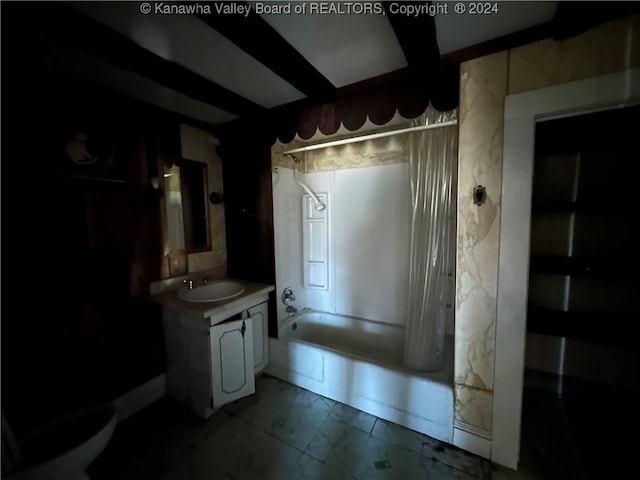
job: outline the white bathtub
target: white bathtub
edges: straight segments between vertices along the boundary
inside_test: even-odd
[[[444,366],[441,372],[427,374],[406,369],[402,366],[404,335],[404,327],[396,325],[308,310],[304,310],[297,315],[280,322],[278,339],[270,338],[270,363],[265,372],[301,387],[387,420],[449,443],[453,443],[453,337],[446,336]]]

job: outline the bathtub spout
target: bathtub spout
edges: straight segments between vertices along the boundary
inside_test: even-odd
[[[290,305],[287,305],[286,310],[287,314],[292,315],[298,314],[297,313],[297,308],[294,307]]]

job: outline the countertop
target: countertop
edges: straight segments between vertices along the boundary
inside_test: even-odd
[[[276,289],[273,285],[249,282],[233,278],[229,278],[225,280],[231,280],[240,283],[245,286],[245,291],[241,294],[230,299],[212,302],[201,303],[187,302],[182,300],[177,297],[177,290],[167,292],[152,296],[152,300],[164,306],[169,307],[193,314],[203,319],[209,320],[211,325],[219,323],[267,299],[270,292]]]

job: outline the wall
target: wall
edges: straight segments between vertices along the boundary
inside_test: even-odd
[[[623,70],[640,66],[640,16],[632,16],[602,25],[574,38],[559,42],[546,40],[463,63],[461,69],[459,174],[458,179],[458,237],[456,279],[455,425],[458,430],[472,436],[459,445],[489,457],[493,410],[494,366],[498,258],[500,225],[504,99],[507,95]],[[487,186],[488,201],[485,206],[475,207],[471,200],[473,186],[478,184]]]
[[[3,265],[3,273],[14,280],[3,284],[2,353],[2,407],[18,436],[59,413],[94,403],[111,400],[163,372],[165,366],[160,311],[148,298],[149,283],[160,272],[157,260],[161,254],[158,200],[148,187],[148,160],[154,157],[153,147],[156,125],[174,120],[115,94],[40,67],[36,58],[25,54],[24,62],[31,65],[8,63],[6,80],[11,86],[10,98],[3,97],[3,114],[13,121],[3,123],[3,180],[12,182],[11,209],[3,202],[3,230],[12,234],[3,236],[3,254],[19,260]],[[90,139],[103,135],[111,141],[115,150],[113,168],[119,171],[117,178],[108,178],[111,168],[98,175],[79,176],[65,175],[71,166],[63,151],[68,134],[77,130],[91,132]],[[32,287],[38,290],[37,298],[27,295]],[[17,312],[8,317],[4,311]]]
[[[299,309],[304,307],[397,324],[405,324],[407,315],[411,201],[408,171],[408,135],[399,135],[304,152],[294,153],[301,161],[299,168],[303,171],[305,163],[309,173],[297,173],[298,179],[309,186],[316,194],[328,194],[327,212],[329,232],[328,255],[329,263],[329,280],[327,289],[305,288],[303,282],[304,263],[302,188],[295,183],[293,177],[293,159],[280,153],[299,144],[283,145],[277,141],[272,149],[275,241],[276,249],[276,276],[278,299],[278,319],[286,317],[285,307],[279,298],[284,288],[291,287],[297,296],[295,306]],[[453,333],[453,315],[450,314],[446,332]],[[387,129],[402,128],[396,123]],[[361,135],[362,131],[352,132],[350,136]]]
[[[162,242],[160,208],[162,201],[149,185],[149,178],[158,175],[158,159],[169,144],[172,154],[179,154],[180,124],[184,124],[184,157],[199,160],[216,154],[203,131],[185,126],[203,124],[115,93],[57,70],[47,58],[38,35],[18,27],[5,32],[12,49],[3,49],[3,116],[11,121],[2,122],[2,180],[12,187],[2,209],[3,234],[3,255],[18,260],[3,265],[3,271],[13,282],[3,282],[2,308],[16,313],[2,317],[2,408],[18,437],[59,413],[94,403],[112,400],[163,374],[165,367],[163,334],[159,306],[150,300],[150,283],[161,277]],[[80,178],[59,176],[51,167],[70,166],[63,150],[67,137],[78,129],[108,138],[114,144],[116,178]],[[191,268],[224,268],[224,207],[213,207],[214,252],[190,258]],[[221,192],[220,159],[214,157],[212,186]],[[35,285],[40,285],[37,301],[25,294]]]
[[[408,255],[410,210],[406,207],[410,202],[407,163],[305,174],[297,174],[299,180],[306,184],[317,194],[326,194],[329,203],[323,213],[328,221],[326,241],[316,247],[309,245],[309,250],[318,257],[322,254],[318,249],[324,249],[328,263],[326,288],[316,288],[303,284],[305,268],[309,268],[305,263],[303,240],[303,190],[293,181],[293,171],[279,166],[274,174],[274,218],[276,253],[276,281],[278,294],[287,286],[292,288],[297,296],[295,306],[300,309],[304,307],[391,323],[404,324],[407,310]],[[278,302],[279,318],[286,316],[283,303]]]
[[[280,152],[295,146],[276,143],[272,149],[276,259],[276,278],[278,295],[287,286],[292,287],[297,296],[296,308],[307,307],[330,312],[395,323],[403,323],[406,312],[406,280],[397,265],[407,265],[409,238],[408,209],[403,209],[403,204],[409,202],[406,140],[397,136],[295,154],[300,160],[298,180],[306,184],[316,193],[326,193],[329,199],[326,211],[328,223],[328,289],[304,288],[303,280],[304,265],[302,188],[293,181],[293,160]],[[278,301],[278,319],[286,317],[285,306]],[[304,174],[305,166],[310,173]]]
[[[461,70],[461,94],[460,103],[458,187],[456,287],[455,360],[454,368],[456,421],[467,424],[463,427],[483,437],[488,437],[491,426],[491,394],[493,383],[493,360],[495,337],[495,324],[501,169],[502,151],[502,109],[507,87],[506,73],[509,53],[503,52],[463,64]],[[486,186],[487,200],[485,205],[478,207],[473,204],[472,193],[475,185]]]

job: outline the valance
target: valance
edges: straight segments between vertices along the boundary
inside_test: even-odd
[[[297,136],[303,139],[309,139],[318,131],[325,135],[335,134],[342,125],[349,131],[355,131],[362,127],[367,119],[377,125],[383,125],[390,121],[397,112],[404,118],[412,119],[422,115],[430,104],[439,111],[448,111],[458,107],[459,99],[459,64],[442,65],[427,81],[420,81],[407,70],[397,72],[372,80],[339,89],[335,100],[323,103],[314,103],[308,100],[296,102],[269,110],[263,117],[250,119],[245,118],[225,126],[219,133],[221,138],[232,137],[246,139],[248,134],[252,138],[272,145],[278,139],[283,143],[289,143]]]

